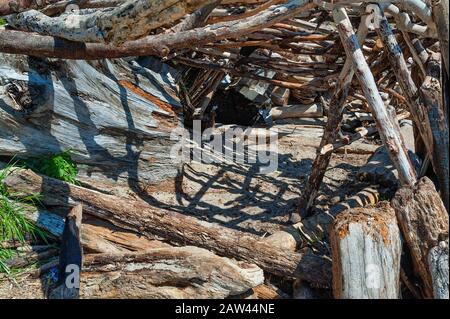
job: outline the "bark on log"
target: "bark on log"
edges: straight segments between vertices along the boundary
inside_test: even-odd
[[[344,212],[337,217],[330,231],[330,240],[333,256],[333,289],[334,297],[340,299],[396,299],[400,297],[400,263],[402,246],[394,210],[386,203],[380,203],[377,207],[356,209]]]
[[[263,283],[264,279],[263,271],[255,265],[231,260],[227,258],[219,257],[204,249],[187,246],[156,249],[143,253],[111,254],[103,254],[87,255],[84,262],[84,270],[81,276],[80,298],[122,299],[147,298],[154,299],[169,298],[173,299],[198,298],[223,298],[243,293]]]
[[[392,201],[392,206],[394,207],[401,230],[410,250],[414,267],[416,273],[422,281],[423,289],[422,294],[427,298],[433,298],[434,294],[433,289],[433,282],[430,269],[439,269],[437,264],[430,265],[428,258],[431,249],[439,245],[439,242],[447,240],[449,235],[449,221],[448,214],[433,184],[429,179],[425,177],[418,182],[416,186],[405,186],[398,191]],[[430,261],[437,261],[433,259]]]
[[[175,243],[189,244],[215,251],[219,255],[232,257],[254,263],[268,272],[287,277],[297,277],[321,285],[326,285],[330,283],[330,264],[328,258],[308,253],[304,254],[284,251],[267,243],[255,236],[214,224],[201,221],[195,218],[161,208],[153,207],[142,201],[125,200],[115,196],[103,194],[95,191],[72,185],[50,178],[38,175],[29,170],[16,169],[4,181],[5,185],[12,191],[22,194],[42,194],[42,202],[49,206],[71,206],[75,203],[82,203],[85,212],[102,219],[107,220],[117,226],[151,236],[156,235]]]

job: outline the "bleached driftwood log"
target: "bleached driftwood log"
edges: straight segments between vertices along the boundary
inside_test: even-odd
[[[87,178],[92,187],[102,187],[95,183],[121,185],[133,188],[138,187],[145,189],[153,185],[169,188],[173,188],[181,165],[171,160],[170,150],[178,141],[171,138],[171,131],[181,123],[181,106],[174,91],[174,84],[170,80],[172,70],[162,64],[161,75],[146,68],[135,62],[128,63],[121,60],[92,62],[78,61],[43,60],[38,58],[0,54],[0,155],[24,158],[55,154],[72,149],[72,159],[79,165],[80,179]]]
[[[264,283],[264,276],[263,271],[255,265],[220,257],[204,249],[188,246],[156,249],[140,253],[114,254],[101,254],[87,255],[84,262],[84,270],[81,277],[80,292],[80,298],[100,298],[104,299],[145,298],[157,299],[166,298],[176,299],[195,298],[223,298],[243,293]]]
[[[342,121],[343,115],[343,110],[354,75],[354,71],[351,61],[347,59],[336,82],[336,86],[335,91],[329,104],[329,114],[327,122],[321,142],[320,147],[321,148],[330,143],[334,143],[338,136],[339,126]],[[324,154],[317,154],[312,167],[312,170],[309,176],[307,184],[302,194],[299,205],[298,212],[291,215],[291,222],[296,223],[300,222],[300,220],[308,215],[322,183],[326,170],[329,165],[333,153],[326,153]],[[364,15],[359,26],[357,34],[358,42],[362,45],[368,33],[367,22],[368,17]]]
[[[434,292],[433,285],[433,281],[430,269],[440,269],[440,264],[429,264],[429,262],[439,262],[436,258],[427,259],[431,249],[438,246],[440,242],[448,240],[449,232],[449,221],[448,214],[433,184],[429,179],[425,177],[418,182],[416,186],[405,186],[399,190],[392,201],[392,205],[395,209],[398,221],[404,237],[409,247],[415,271],[422,281],[422,294],[427,298],[433,298],[434,295],[442,295],[443,292]],[[445,279],[439,279],[435,277],[434,282],[445,282]],[[434,276],[441,276],[444,272],[434,272]]]
[[[273,107],[270,114],[274,120],[280,119],[295,118],[318,118],[323,116],[323,107],[319,104],[314,104],[310,105],[295,105],[280,107]]]
[[[377,207],[352,209],[338,215],[330,230],[330,241],[333,257],[333,292],[335,298],[344,299],[396,299],[400,297],[400,262],[402,246],[394,210],[386,203],[380,203]]]
[[[443,108],[439,107],[442,101],[440,83],[441,74],[439,65],[440,57],[434,57],[428,64],[427,73],[427,77],[420,89],[415,85],[399,44],[385,16],[381,15],[379,24],[378,34],[384,41],[390,63],[405,97],[416,126],[424,143],[428,156],[432,163],[435,172],[438,177],[441,192],[444,203],[448,210],[449,204],[449,180],[448,133],[448,126],[444,114]]]
[[[378,90],[375,80],[366,61],[356,37],[351,23],[344,8],[338,8],[333,10],[333,15],[348,59],[350,59],[367,101],[379,129],[379,132],[384,144],[387,148],[392,161],[399,173],[399,178],[402,183],[406,185],[413,185],[416,181],[416,173],[410,160],[403,140],[391,118],[386,108]]]
[[[433,247],[430,251],[428,257],[428,262],[432,279],[433,284],[434,298],[439,299],[449,299],[449,244],[448,240],[446,241],[441,241],[438,246]]]
[[[90,59],[113,58],[129,56],[137,56],[154,55],[163,57],[168,55],[173,50],[185,48],[191,48],[195,46],[231,37],[236,37],[254,32],[273,25],[286,19],[291,18],[304,11],[310,10],[316,6],[309,0],[290,0],[288,3],[269,8],[254,16],[242,20],[220,23],[183,32],[161,34],[149,36],[133,41],[128,41],[119,46],[96,43],[78,43],[48,36],[38,35],[20,31],[0,30],[0,52],[18,54],[28,54],[43,57],[52,57],[68,59]]]
[[[156,0],[152,1],[142,0],[130,0],[115,8],[84,14],[74,12],[56,17],[50,17],[36,10],[32,10],[9,16],[8,23],[13,27],[20,30],[35,32],[78,42],[99,42],[119,44],[146,36],[153,30],[161,26],[175,21],[190,13],[201,6],[210,4],[213,0]]]
[[[19,196],[27,194],[42,194],[42,203],[49,206],[71,206],[75,203],[82,203],[85,212],[101,219],[107,220],[117,226],[137,232],[150,237],[156,235],[170,242],[193,245],[211,250],[222,256],[227,256],[254,263],[268,272],[287,277],[297,277],[321,285],[328,285],[331,280],[331,265],[328,258],[310,253],[301,253],[284,251],[265,242],[261,238],[229,228],[199,220],[193,217],[165,209],[151,206],[141,200],[135,200],[123,199],[119,197],[68,184],[64,182],[35,174],[31,170],[15,169],[5,178],[4,183],[11,192],[15,192]]]
[[[115,226],[109,223],[93,218],[88,218],[83,225],[81,234],[81,242],[86,253],[123,253],[133,251],[139,251],[157,248],[170,247],[170,245],[157,240],[150,240],[138,234]],[[62,214],[57,214],[42,208],[39,208],[29,205],[20,204],[22,211],[26,218],[33,222],[39,227],[57,238],[61,238],[65,223],[65,219]]]

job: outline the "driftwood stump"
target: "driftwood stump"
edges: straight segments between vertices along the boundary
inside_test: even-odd
[[[339,215],[333,224],[330,231],[330,240],[333,257],[333,291],[335,298],[344,299],[394,299],[400,297],[400,272],[401,244],[400,233],[396,220],[394,210],[384,201],[376,207],[351,209]]]
[[[439,269],[438,265],[429,263],[428,257],[431,249],[435,247],[439,246],[439,242],[448,240],[449,232],[449,221],[448,214],[431,180],[425,177],[418,182],[416,186],[409,187],[405,186],[399,190],[392,201],[392,206],[394,207],[401,230],[410,250],[416,274],[421,278],[423,287],[423,296],[427,298],[434,298],[433,280],[430,269]],[[431,258],[431,262],[437,262],[436,258]],[[434,276],[441,276],[437,272]],[[448,293],[448,284],[446,288]],[[435,281],[440,280],[436,278]]]

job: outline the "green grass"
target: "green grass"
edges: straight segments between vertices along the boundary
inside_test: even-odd
[[[9,163],[7,167],[0,171],[0,243],[8,241],[13,241],[24,244],[28,241],[35,241],[39,239],[47,241],[47,237],[46,233],[26,218],[21,207],[20,202],[25,203],[31,203],[36,205],[39,201],[39,196],[37,195],[28,196],[24,198],[16,199],[15,195],[7,190],[2,181],[6,178],[13,168],[14,164]],[[11,257],[11,250],[0,248],[0,272],[11,274],[10,270],[4,262]]]
[[[0,19],[0,26],[2,26],[6,24],[6,20],[1,18]]]
[[[78,169],[76,164],[71,157],[72,153],[70,150],[61,153],[47,156],[39,158],[33,158],[26,161],[25,164],[27,166],[31,169],[39,173],[73,184],[79,184],[76,178],[78,173]]]

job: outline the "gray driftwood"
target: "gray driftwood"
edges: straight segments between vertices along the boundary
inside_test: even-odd
[[[330,230],[330,240],[333,256],[333,290],[335,298],[346,299],[395,299],[400,297],[400,262],[402,246],[394,210],[386,203],[380,203],[377,207],[352,209],[338,215]]]
[[[163,65],[160,74],[143,67],[136,62],[128,63],[121,60],[111,61],[107,60],[94,62],[50,60],[23,56],[0,54],[0,146],[0,155],[27,158],[59,153],[70,149],[73,153],[72,159],[79,165],[79,179],[87,178],[90,187],[101,187],[105,184],[122,184],[128,187],[147,189],[153,185],[172,189],[181,164],[171,161],[170,155],[171,146],[178,142],[170,137],[172,129],[178,126],[181,107],[174,93],[174,85],[170,80],[170,70]]]
[[[144,234],[151,237],[157,235],[171,242],[198,246],[214,251],[220,255],[232,257],[254,263],[266,271],[283,276],[300,278],[318,284],[327,285],[330,281],[330,263],[327,258],[313,254],[284,251],[265,242],[256,236],[214,224],[199,220],[193,217],[165,209],[151,206],[141,200],[135,200],[123,199],[119,197],[68,184],[64,182],[35,174],[30,170],[16,169],[4,181],[5,185],[12,191],[22,194],[42,194],[42,202],[47,205],[71,206],[75,203],[82,203],[85,212],[101,219],[107,220],[117,226]]]
[[[429,262],[438,262],[438,259],[434,258],[428,259],[429,254],[431,249],[438,246],[440,242],[448,240],[449,232],[449,221],[448,214],[431,180],[425,177],[418,182],[416,186],[411,187],[407,186],[400,189],[397,193],[392,201],[392,205],[395,209],[398,221],[404,237],[409,247],[413,262],[416,274],[421,278],[424,297],[431,298],[435,295],[432,276],[430,269],[436,270],[441,267],[436,264],[429,264]],[[444,274],[444,271],[434,273],[435,277]],[[445,279],[434,278],[435,282],[445,281]],[[442,291],[438,293],[442,296]]]
[[[220,257],[204,249],[190,246],[155,249],[140,253],[114,254],[98,254],[86,256],[84,263],[84,270],[81,277],[80,298],[111,298],[115,299],[132,298],[149,298],[153,299],[168,298],[180,299],[189,298],[223,298],[243,293],[263,283],[264,279],[263,271],[255,265]]]

